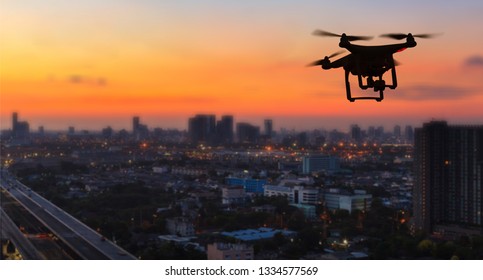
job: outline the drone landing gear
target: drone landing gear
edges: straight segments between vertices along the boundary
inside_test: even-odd
[[[356,102],[354,101],[358,99],[375,100],[380,103],[384,98],[384,96],[383,92],[386,86],[384,80],[382,80],[382,76],[379,77],[379,80],[374,81],[372,76],[371,78],[371,76],[367,78],[367,84],[363,86],[362,80],[362,76],[358,74],[359,85],[361,89],[375,88],[374,89],[375,92],[379,91],[379,97],[371,96],[356,97],[352,97],[351,92],[349,77],[350,71],[345,70],[345,79],[347,99],[351,102]],[[395,71],[393,74],[395,75]]]

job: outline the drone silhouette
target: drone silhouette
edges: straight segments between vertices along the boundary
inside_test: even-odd
[[[370,40],[374,37],[368,36],[354,36],[343,34],[337,34],[321,30],[315,30],[312,34],[317,36],[334,37],[340,37],[339,47],[346,49],[351,53],[331,63],[330,59],[345,52],[341,51],[334,53],[322,59],[313,62],[308,66],[320,66],[326,70],[343,67],[345,71],[345,81],[347,98],[351,103],[358,99],[374,99],[378,102],[382,101],[384,97],[384,91],[386,88],[393,89],[397,88],[397,83],[396,66],[399,64],[393,59],[393,54],[416,46],[417,44],[414,38],[432,38],[438,34],[410,34],[394,33],[379,35],[383,37],[399,40],[406,39],[405,43],[372,46],[368,46],[352,44],[351,41],[366,40]],[[359,87],[364,90],[371,88],[376,92],[379,92],[379,96],[370,96],[352,97],[349,79],[349,73],[358,77]],[[383,75],[391,69],[392,84],[387,84],[383,79]],[[366,83],[363,82],[363,77],[366,78]]]

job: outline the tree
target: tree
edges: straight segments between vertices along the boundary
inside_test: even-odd
[[[424,239],[417,245],[417,249],[421,257],[432,257],[435,250],[436,250],[436,246],[432,241],[428,239]]]
[[[299,209],[292,213],[287,223],[288,228],[295,231],[303,229],[307,224],[304,214],[302,210]]]

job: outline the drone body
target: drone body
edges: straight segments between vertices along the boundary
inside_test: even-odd
[[[320,30],[316,30],[313,34],[323,36],[340,37],[339,47],[346,49],[351,53],[343,57],[332,62],[329,59],[343,52],[338,52],[312,63],[311,66],[320,65],[324,70],[343,67],[345,74],[345,81],[347,98],[351,103],[358,99],[373,99],[379,102],[383,100],[384,96],[384,91],[386,88],[395,89],[397,85],[396,67],[397,63],[394,61],[393,54],[417,46],[414,37],[429,38],[433,36],[429,34],[414,35],[410,34],[386,34],[381,36],[400,40],[406,38],[406,42],[398,44],[371,46],[367,46],[352,44],[351,41],[362,40],[369,40],[373,37],[359,36],[351,36],[344,34],[340,35]],[[364,90],[371,88],[376,92],[379,92],[379,96],[372,96],[352,97],[349,79],[349,73],[358,77],[359,87]],[[383,75],[390,70],[391,72],[391,84],[387,84],[383,79]],[[365,84],[362,78],[366,79]]]

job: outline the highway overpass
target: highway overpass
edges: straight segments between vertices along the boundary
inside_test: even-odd
[[[65,244],[71,248],[81,259],[92,260],[134,260],[136,258],[124,249],[118,246],[58,207],[15,179],[12,175],[8,174],[6,171],[2,171],[0,185],[6,193],[20,203],[20,205],[24,208],[54,234],[58,238]],[[12,225],[7,222],[8,225],[10,229]],[[8,216],[2,211],[2,215]],[[30,249],[21,249],[25,251]]]

